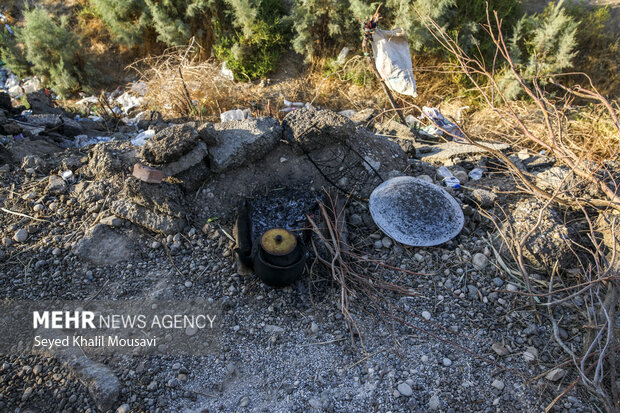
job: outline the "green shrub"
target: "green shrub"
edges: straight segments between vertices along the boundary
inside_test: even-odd
[[[510,54],[518,72],[525,79],[532,79],[536,77],[541,85],[546,85],[546,78],[550,75],[560,73],[571,67],[576,54],[577,41],[576,37],[578,22],[567,14],[563,6],[563,1],[556,3],[550,3],[541,15],[527,15],[521,18],[514,27],[514,34],[510,40],[509,47]],[[507,98],[514,99],[521,95],[522,89],[519,83],[509,71],[505,70],[499,77],[499,83]]]
[[[144,0],[91,0],[94,9],[114,38],[116,42],[124,46],[133,47],[142,44],[145,40],[145,34],[152,22],[152,19]]]
[[[2,55],[7,57],[7,61],[12,70],[16,69],[19,75],[33,74],[43,78],[45,83],[57,93],[63,96],[88,86],[90,79],[97,78],[88,57],[81,53],[77,36],[66,28],[66,19],[62,19],[58,22],[44,10],[40,8],[24,10],[24,24],[22,28],[17,29],[15,41],[2,49]],[[24,70],[24,58],[30,65],[28,71]]]
[[[227,63],[227,67],[232,70],[237,80],[252,80],[262,77],[276,68],[281,53],[289,38],[290,26],[284,18],[284,9],[282,0],[226,0],[232,9],[230,18],[235,22],[236,30],[232,33],[221,32],[220,37],[215,48],[216,56]]]
[[[0,47],[0,58],[11,71],[20,77],[25,77],[31,75],[30,66],[25,58],[23,50],[18,46],[14,37],[7,31],[2,28],[0,32],[0,45],[5,45]]]

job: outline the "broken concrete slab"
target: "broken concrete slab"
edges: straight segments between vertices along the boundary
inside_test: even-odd
[[[156,165],[160,165],[170,163],[176,161],[189,152],[196,146],[200,138],[193,122],[188,124],[173,125],[166,128],[157,133],[143,145],[140,153],[141,157],[147,162]]]
[[[193,150],[179,158],[178,160],[165,165],[162,169],[163,174],[167,177],[176,175],[193,167],[203,161],[203,160],[208,154],[207,145],[203,142],[199,142]]]
[[[505,238],[510,242],[519,242],[527,236],[523,246],[523,256],[527,264],[541,271],[551,271],[557,263],[559,268],[570,268],[575,258],[571,244],[574,233],[565,224],[560,214],[554,209],[545,205],[541,200],[524,198],[517,202],[513,209],[508,214],[508,219],[502,224],[502,232],[509,235]],[[501,239],[497,241],[504,245],[505,240]]]
[[[375,126],[377,134],[386,136],[397,142],[404,152],[412,156],[416,154],[415,144],[416,137],[415,133],[408,126],[390,119],[389,121]]]
[[[282,127],[276,119],[267,117],[255,119],[247,119],[215,124],[214,128],[216,132],[217,144],[209,148],[209,157],[211,169],[215,172],[220,172],[238,167],[250,161],[262,158],[278,143],[282,136]]]
[[[299,109],[288,114],[283,120],[284,138],[292,144],[296,153],[301,153],[316,150],[322,147],[345,141],[353,137],[356,129],[356,124],[348,118],[330,110],[321,110],[310,108],[308,109]]]
[[[88,176],[92,176],[98,180],[103,180],[111,177],[123,171],[130,172],[135,162],[135,151],[129,148],[130,144],[123,142],[102,142],[94,145],[89,154],[88,164],[81,168],[81,172]]]
[[[46,346],[40,346],[40,353],[45,356],[55,358],[68,367],[73,371],[78,379],[88,390],[95,403],[100,411],[105,412],[114,408],[118,399],[121,386],[120,382],[110,368],[87,357],[79,346],[54,346],[52,350]],[[40,334],[51,340],[54,339],[64,339],[68,336],[60,331],[50,329],[46,329]]]
[[[424,161],[437,164],[442,164],[447,161],[457,158],[463,158],[478,154],[487,153],[489,152],[474,145],[455,142],[446,142],[437,145],[429,146],[425,146],[425,148],[430,148],[430,151],[420,154],[418,158]],[[509,149],[510,145],[502,143],[496,143],[480,142],[484,145],[495,150],[504,151]],[[421,150],[418,152],[425,152]]]
[[[110,209],[113,214],[124,219],[126,219],[137,225],[141,226],[154,232],[161,233],[167,235],[175,234],[182,231],[185,226],[185,221],[182,219],[159,213],[154,212],[143,206],[128,200],[119,200],[113,202]]]
[[[125,180],[122,195],[129,200],[154,211],[180,218],[185,215],[185,206],[183,201],[184,197],[179,187],[173,183],[163,182],[158,185],[152,185],[130,177]]]
[[[131,242],[128,237],[112,230],[107,226],[102,224],[98,224],[88,230],[83,238],[75,244],[71,252],[81,259],[92,263],[96,265],[114,265],[132,258],[134,249]]]

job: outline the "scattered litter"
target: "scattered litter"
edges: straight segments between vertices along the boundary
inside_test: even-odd
[[[132,96],[129,92],[125,92],[120,96],[116,98],[116,102],[121,106],[124,113],[128,113],[132,109],[143,105],[144,101],[144,98]]]
[[[250,109],[233,109],[235,110],[224,111],[220,116],[221,122],[226,122],[251,118],[251,114]]]
[[[372,36],[372,47],[375,60],[376,68],[388,87],[395,92],[413,97],[417,97],[416,84],[413,73],[412,64],[409,46],[406,34],[402,27],[391,31],[376,29]]]
[[[220,75],[225,79],[232,81],[234,80],[234,75],[232,71],[233,70],[228,69],[226,63],[227,62],[223,62],[222,67],[220,71]]]
[[[131,90],[140,96],[145,96],[147,92],[147,87],[145,83],[146,82],[140,81],[139,82],[133,83],[131,86]]]
[[[74,146],[78,148],[82,148],[92,144],[96,144],[102,142],[109,142],[115,139],[112,137],[104,136],[92,137],[92,138],[87,135],[79,135],[74,138],[74,143],[73,141]]]
[[[345,62],[345,60],[347,56],[350,51],[350,48],[348,47],[343,47],[339,53],[336,60],[337,65],[342,66]]]
[[[464,224],[464,217],[462,209],[452,196],[438,186],[410,176],[403,176],[390,179],[375,188],[370,197],[370,211],[372,218],[378,227],[387,235],[396,241],[409,246],[433,246],[441,244],[451,239],[460,233]]]
[[[406,116],[405,120],[407,124],[411,127],[412,127],[418,124],[419,123],[418,120],[412,115],[410,114]]]
[[[437,108],[424,106],[422,109],[424,115],[433,122],[433,124],[421,129],[428,133],[439,137],[447,135],[446,138],[452,138],[456,141],[465,142],[463,134],[458,126],[454,123],[448,120]],[[444,129],[447,133],[443,133]]]
[[[94,96],[90,96],[82,99],[77,102],[76,101],[76,105],[83,106],[87,106],[90,104],[94,104],[99,102],[99,101],[98,97]]]
[[[24,90],[26,94],[32,93],[38,91],[41,87],[41,82],[36,76],[24,82],[23,87]]]
[[[443,181],[447,187],[452,187],[450,188],[456,189],[460,188],[460,182],[458,178],[456,178],[448,168],[444,166],[442,166],[438,169],[438,173],[443,179]]]
[[[156,134],[155,130],[149,129],[138,134],[135,138],[131,139],[131,144],[137,146],[141,146],[145,144],[146,140],[151,138]]]
[[[479,168],[475,168],[469,172],[468,176],[473,180],[480,180],[482,177],[484,171],[481,169]]]

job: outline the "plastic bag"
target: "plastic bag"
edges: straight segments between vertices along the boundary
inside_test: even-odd
[[[236,109],[227,111],[221,113],[220,118],[221,118],[221,122],[226,122],[238,120],[242,120],[248,118],[250,118],[251,114],[249,109],[242,110],[240,109]]]
[[[395,92],[413,97],[417,97],[416,84],[413,72],[410,52],[406,34],[403,29],[399,28],[391,31],[376,29],[372,37],[372,46],[376,68],[388,87]]]

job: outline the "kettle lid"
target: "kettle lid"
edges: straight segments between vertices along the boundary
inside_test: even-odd
[[[264,251],[272,255],[287,255],[295,250],[297,243],[295,235],[286,229],[278,228],[267,230],[261,237],[261,245]]]

